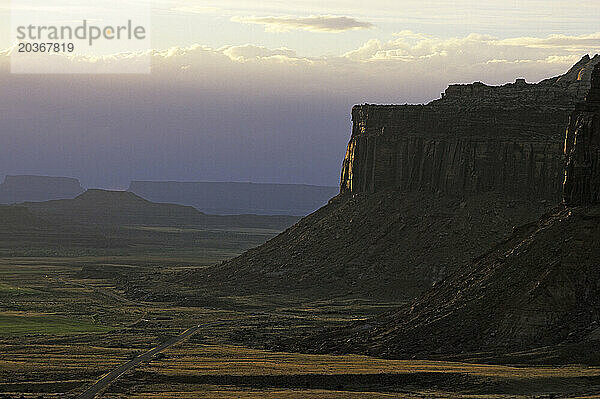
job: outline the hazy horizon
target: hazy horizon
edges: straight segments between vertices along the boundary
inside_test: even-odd
[[[10,3],[0,0],[0,50],[1,118],[0,175],[27,174],[77,177],[89,187],[123,188],[132,180],[243,181],[334,186],[339,182],[340,167],[351,130],[350,111],[355,103],[424,103],[439,97],[448,84],[479,81],[497,85],[524,77],[531,83],[564,73],[585,54],[600,53],[600,32],[596,27],[599,8],[591,1],[582,1],[575,7],[567,1],[492,1],[485,4],[466,0],[436,3],[375,1],[367,7],[356,1],[319,2],[308,0],[287,3],[236,1],[194,3],[162,0],[152,9],[152,74],[144,75],[10,75],[10,41],[6,41]],[[64,58],[65,63],[120,63],[139,54],[92,58]]]
[[[317,185],[301,183],[280,183],[266,182],[244,181],[227,181],[217,180],[213,181],[181,180],[132,180],[123,186],[108,187],[92,186],[87,184],[76,176],[62,176],[38,174],[0,174],[0,184],[4,183],[5,179],[10,176],[17,177],[31,177],[54,178],[58,178],[77,179],[84,190],[96,189],[103,190],[126,191],[130,188],[131,183],[137,182],[160,183],[182,183],[187,184],[191,183],[226,184],[245,184],[268,185],[311,186],[316,187],[339,188],[339,184],[331,185]]]

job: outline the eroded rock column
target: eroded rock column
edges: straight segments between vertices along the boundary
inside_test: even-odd
[[[565,147],[566,166],[565,171],[565,179],[563,187],[563,195],[565,204],[572,206],[600,203],[600,64],[595,66],[592,76],[592,86],[586,98],[586,102],[577,106],[571,117],[566,136]]]

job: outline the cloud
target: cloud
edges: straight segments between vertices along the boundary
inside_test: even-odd
[[[337,184],[340,163],[351,130],[350,107],[357,103],[419,103],[438,98],[448,84],[481,81],[490,84],[501,84],[522,77],[533,82],[564,73],[586,53],[600,52],[600,43],[586,47],[585,51],[573,52],[589,35],[560,38],[513,38],[508,41],[478,34],[443,39],[405,32],[386,40],[370,40],[348,53],[335,56],[306,57],[289,48],[270,48],[251,44],[214,47],[199,45],[150,51],[153,72],[149,75],[54,75],[13,75],[9,74],[10,56],[8,51],[0,51],[0,109],[7,111],[2,114],[2,145],[0,149],[0,170],[13,173],[41,173],[79,176],[89,185],[111,186],[126,185],[129,179],[156,180],[230,180]],[[132,63],[139,59],[141,54],[120,54],[110,57],[62,57],[65,63],[92,63],[99,68],[108,63]]]
[[[294,86],[296,90],[306,91],[312,88],[318,91],[353,91],[359,98],[362,93],[371,93],[368,98],[400,98],[412,102],[429,100],[449,83],[468,82],[479,80],[492,84],[498,84],[513,80],[517,76],[524,76],[530,81],[536,81],[564,72],[585,54],[600,52],[600,32],[577,36],[520,37],[501,39],[489,35],[471,34],[462,37],[440,38],[410,31],[401,31],[386,41],[375,39],[369,40],[354,50],[337,56],[322,56],[306,57],[289,48],[270,48],[253,44],[235,45],[213,48],[202,45],[151,51],[153,74],[170,74],[175,77],[185,71],[188,80],[193,76],[202,76],[209,69],[215,78],[227,76],[227,81],[244,81],[248,75],[254,74],[252,82],[265,81],[265,87]],[[134,63],[138,57],[134,54],[121,54],[111,57],[65,57],[64,62],[92,62],[100,71],[105,63]],[[399,87],[411,87],[401,91]]]
[[[384,41],[374,39],[366,42],[362,46],[343,55],[345,58],[358,62],[372,62],[421,63],[424,68],[433,64],[443,65],[445,70],[462,68],[473,69],[480,65],[499,64],[501,60],[503,64],[513,64],[536,63],[541,66],[549,64],[566,64],[577,61],[584,54],[590,52],[600,52],[600,32],[578,36],[552,35],[544,38],[524,37],[501,39],[489,35],[475,34],[470,34],[463,37],[443,38],[434,37],[408,31],[403,31],[395,35],[395,39]]]
[[[274,57],[278,57],[290,59],[298,58],[294,50],[286,48],[270,49],[264,47],[247,44],[240,46],[227,46],[218,50],[233,60],[242,62],[251,59],[256,59]]]
[[[376,39],[369,40],[356,49],[337,56],[306,57],[289,48],[270,48],[253,44],[235,45],[213,48],[203,45],[155,50],[151,51],[153,71],[201,71],[210,65],[216,77],[228,71],[242,79],[251,71],[261,80],[269,79],[269,74],[285,78],[286,84],[303,81],[303,75],[308,85],[299,87],[320,87],[326,90],[338,90],[337,84],[365,84],[369,93],[390,93],[391,88],[387,83],[395,81],[400,85],[410,85],[417,92],[419,85],[429,85],[434,82],[439,89],[451,82],[483,80],[493,84],[509,81],[517,75],[523,75],[531,81],[539,80],[563,72],[580,59],[583,54],[600,52],[600,32],[577,36],[553,35],[546,37],[520,37],[501,39],[489,35],[471,34],[462,37],[440,38],[410,31],[401,31],[388,41]],[[110,57],[77,57],[65,58],[64,62],[94,62],[100,69],[103,63],[135,62],[137,56],[133,54],[121,54]],[[0,55],[10,54],[4,50]]]
[[[581,51],[587,48],[597,48],[600,44],[600,32],[580,36],[558,35],[551,35],[545,38],[528,37],[512,38],[497,41],[497,44],[501,45],[523,47],[549,49],[563,49],[571,51]]]
[[[267,32],[288,32],[294,30],[302,30],[316,32],[338,33],[346,31],[372,28],[374,25],[368,22],[359,21],[354,18],[343,16],[317,15],[319,16],[301,17],[295,17],[287,16],[277,17],[273,16],[263,17],[232,17],[231,21],[240,23],[264,25]]]
[[[392,34],[397,37],[401,37],[407,39],[419,40],[431,38],[433,36],[425,34],[414,32],[410,30],[403,30]]]

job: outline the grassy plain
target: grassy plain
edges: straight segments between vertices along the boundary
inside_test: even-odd
[[[573,397],[592,398],[600,392],[600,369],[575,365],[564,367],[518,367],[416,360],[398,361],[351,355],[344,356],[297,354],[267,350],[261,345],[278,337],[301,336],[319,328],[336,326],[390,309],[398,305],[345,298],[322,300],[277,295],[265,296],[240,295],[234,292],[198,292],[182,281],[171,278],[179,272],[203,267],[235,255],[242,250],[215,248],[195,249],[181,248],[182,252],[70,257],[13,257],[0,259],[0,397],[51,398],[73,398],[110,370],[192,326],[213,321],[222,321],[220,325],[207,326],[190,338],[124,375],[101,395],[105,398],[485,398]]]

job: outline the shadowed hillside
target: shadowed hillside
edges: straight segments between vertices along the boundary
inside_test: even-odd
[[[597,263],[600,258],[600,207],[567,209],[548,216],[535,225],[527,227],[462,271],[445,281],[397,312],[311,338],[308,344],[319,351],[366,353],[378,356],[398,358],[465,357],[484,357],[526,360],[531,357],[538,360],[600,362],[596,352],[586,353],[587,349],[600,344],[600,270]]]
[[[298,219],[291,216],[273,216],[239,215],[225,216],[207,215],[190,206],[185,206],[173,204],[155,203],[144,199],[130,192],[92,189],[71,200],[59,200],[35,203],[31,202],[21,204],[35,214],[50,220],[68,224],[101,225],[143,225],[166,226],[201,226],[206,227],[227,226],[283,229]]]
[[[353,131],[342,168],[341,194],[324,207],[271,241],[233,260],[184,278],[237,290],[298,291],[307,295],[328,296],[346,295],[387,299],[410,299],[451,274],[496,243],[510,235],[514,227],[535,221],[560,201],[564,166],[563,154],[564,132],[571,112],[589,89],[593,67],[600,62],[600,57],[585,56],[564,75],[533,84],[521,81],[501,86],[487,86],[480,83],[450,86],[442,98],[426,105],[386,106],[364,105],[353,108]]]
[[[47,227],[49,225],[47,221],[31,213],[26,207],[20,206],[6,206],[0,205],[0,225],[5,229],[16,229],[20,230],[27,229],[39,229]]]
[[[233,285],[243,292],[291,292],[324,297],[341,295],[399,300],[412,298],[443,278],[451,271],[466,263],[509,234],[515,226],[537,214],[542,214],[550,203],[541,201],[531,202],[494,194],[461,197],[433,196],[425,192],[404,192],[387,190],[372,194],[342,195],[333,199],[330,204],[304,219],[280,235],[258,248],[250,250],[237,259],[206,271],[209,276],[202,275],[201,279],[209,278],[212,286],[227,289]]]
[[[600,363],[600,356],[595,349],[600,343],[600,194],[600,64],[594,70],[591,87],[584,103],[579,104],[571,115],[566,137],[565,154],[564,206],[534,224],[524,226],[505,242],[495,247],[471,265],[465,265],[447,279],[397,312],[316,337],[311,345],[325,351],[361,352],[390,357],[474,356],[505,359],[530,357],[537,361]]]
[[[153,203],[131,193],[99,190],[89,190],[73,199],[23,203],[18,206],[0,206],[0,254],[15,256],[58,256],[112,254],[168,253],[184,251],[188,254],[215,252],[217,259],[227,258],[260,244],[297,221],[298,217],[288,216],[234,215],[228,216],[206,215],[191,207],[178,205]]]

